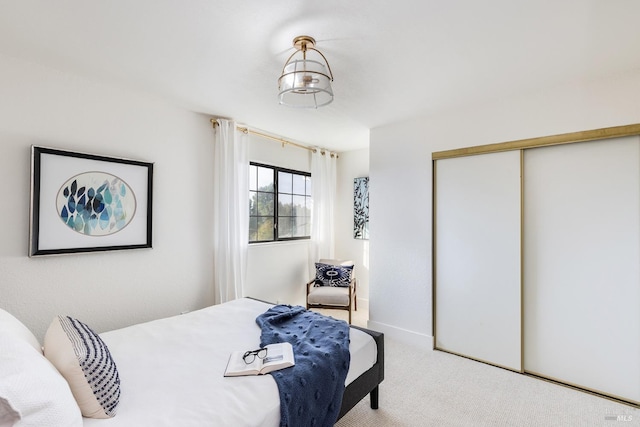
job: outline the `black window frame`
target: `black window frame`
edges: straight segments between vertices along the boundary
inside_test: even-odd
[[[260,243],[278,242],[283,241],[308,240],[311,238],[311,229],[310,225],[311,215],[310,211],[307,217],[309,221],[308,235],[298,236],[280,237],[279,217],[279,173],[282,172],[311,178],[311,173],[297,170],[280,167],[272,165],[255,162],[250,162],[250,166],[255,166],[259,168],[266,168],[272,170],[273,174],[273,198],[274,202],[272,219],[274,224],[273,233],[273,239],[257,240],[251,240],[251,221],[252,217],[268,217],[265,215],[252,215],[250,203],[250,209],[248,213],[249,217],[249,244]],[[305,185],[305,195],[294,193],[287,193],[283,192],[283,194],[288,194],[308,197],[313,204],[313,200],[309,191],[307,195],[307,186]],[[266,193],[272,193],[268,191],[254,190],[250,189],[249,198],[254,191]]]

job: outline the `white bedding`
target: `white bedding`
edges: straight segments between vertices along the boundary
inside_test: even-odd
[[[254,319],[269,308],[269,304],[249,299],[240,299],[171,318],[162,319],[100,334],[116,363],[121,381],[121,396],[117,415],[110,419],[84,419],[84,426],[152,426],[156,427],[219,426],[279,426],[280,404],[277,387],[271,375],[240,377],[222,377],[231,351],[259,348],[260,329]],[[351,328],[350,337],[351,365],[346,381],[347,385],[376,363],[376,343],[367,333]]]

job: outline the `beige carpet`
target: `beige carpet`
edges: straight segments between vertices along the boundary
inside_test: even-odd
[[[569,426],[640,426],[640,409],[565,387],[438,351],[424,351],[387,338],[385,343],[386,353],[386,364],[385,379],[380,388],[380,409],[370,410],[368,396],[336,423],[336,427],[379,426]]]

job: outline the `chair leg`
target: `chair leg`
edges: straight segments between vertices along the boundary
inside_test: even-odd
[[[348,323],[351,324],[351,309],[349,306],[348,313]]]

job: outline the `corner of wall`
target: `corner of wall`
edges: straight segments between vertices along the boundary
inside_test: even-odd
[[[418,348],[421,350],[434,350],[434,336],[429,335],[407,330],[394,326],[375,321],[369,320],[367,327],[370,329],[384,333],[386,338],[404,343]]]

